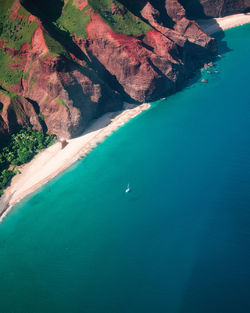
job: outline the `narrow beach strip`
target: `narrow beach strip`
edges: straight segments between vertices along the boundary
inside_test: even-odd
[[[244,13],[240,14],[237,14],[224,17],[220,18],[207,19],[203,19],[197,20],[197,22],[202,29],[204,31],[209,35],[228,29],[250,23],[250,13]]]
[[[119,112],[111,112],[106,114],[94,121],[88,129],[84,132],[82,136],[68,140],[68,143],[64,149],[61,149],[61,143],[58,142],[40,153],[30,162],[25,165],[20,169],[21,173],[16,175],[12,180],[11,184],[5,191],[4,195],[0,200],[0,222],[5,217],[12,207],[16,203],[52,179],[65,170],[76,161],[85,156],[102,141],[120,127],[131,119],[150,107],[150,104],[145,103],[137,106],[126,104],[124,106],[124,110]],[[196,20],[200,26],[207,34],[211,34],[235,27],[245,24],[250,23],[250,13],[227,16],[222,18]]]
[[[146,103],[136,106],[129,104],[124,104],[124,110],[117,112],[110,112],[95,120],[93,122],[87,130],[79,137],[68,140],[68,143],[62,150],[60,141],[54,144],[40,153],[31,161],[25,165],[20,169],[20,173],[13,178],[10,186],[5,191],[4,195],[0,201],[0,222],[5,217],[10,210],[12,206],[31,193],[55,177],[66,169],[75,162],[85,156],[94,148],[107,137],[131,119],[138,115],[143,111],[149,109],[150,105],[149,103]]]

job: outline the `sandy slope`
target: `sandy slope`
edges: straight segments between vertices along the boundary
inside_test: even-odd
[[[50,180],[70,166],[73,163],[80,158],[83,157],[99,143],[103,141],[106,137],[128,121],[150,107],[150,104],[147,103],[137,106],[126,104],[123,111],[108,113],[93,122],[91,126],[86,130],[82,136],[69,140],[65,148],[61,150],[61,143],[58,142],[37,155],[33,160],[21,168],[21,173],[15,176],[12,181],[10,186],[6,189],[4,197],[0,203],[0,216],[4,217],[11,207],[17,202]]]
[[[211,34],[234,27],[249,23],[250,23],[250,13],[245,13],[247,14],[239,14],[228,16],[221,18],[209,19],[199,20],[197,21],[200,26],[207,34]]]

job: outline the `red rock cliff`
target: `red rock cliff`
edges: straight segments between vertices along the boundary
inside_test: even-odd
[[[232,14],[241,13],[250,9],[250,0],[179,0],[186,9],[189,17],[193,18],[216,17],[220,17]]]
[[[197,23],[188,19],[185,7],[178,0],[167,0],[159,5],[160,1],[147,1],[141,0],[136,4],[130,1],[115,1],[109,6],[94,0],[65,0],[63,6],[56,7],[50,12],[49,0],[42,4],[37,1],[22,1],[22,5],[16,0],[6,11],[5,19],[0,38],[0,51],[5,59],[8,72],[10,76],[0,75],[0,136],[13,131],[27,123],[37,129],[47,131],[66,138],[79,135],[91,120],[104,112],[119,108],[123,100],[141,102],[154,100],[173,92],[182,85],[183,81],[209,57],[216,53],[216,42],[200,29]],[[8,29],[11,22],[18,31],[8,34]],[[22,43],[23,33],[30,33],[30,39]]]

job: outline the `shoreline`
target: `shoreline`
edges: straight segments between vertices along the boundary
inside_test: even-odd
[[[44,150],[34,157],[35,158],[20,168],[20,173],[13,177],[10,186],[6,188],[4,194],[0,199],[0,223],[15,204],[51,180],[64,171],[77,161],[83,158],[100,143],[102,142],[115,131],[137,115],[150,108],[150,103],[144,103],[137,106],[126,103],[124,103],[123,110],[115,112],[110,112],[93,121],[89,127],[79,137],[67,140],[68,144],[61,150],[61,143],[57,142]]]
[[[222,31],[239,26],[250,23],[250,13],[243,13],[239,14],[231,15],[225,17],[208,19],[200,19],[196,21],[199,25],[203,31],[204,31],[209,35]]]
[[[68,143],[65,148],[61,149],[61,143],[57,142],[48,148],[36,155],[34,159],[20,168],[21,173],[14,176],[9,187],[5,190],[4,194],[0,199],[0,223],[15,204],[67,169],[78,160],[83,158],[100,143],[104,141],[109,136],[120,127],[144,111],[150,108],[150,104],[146,103],[136,106],[124,102],[123,110],[116,112],[110,112],[95,120],[91,124],[80,137],[67,140]],[[202,20],[196,21],[208,35],[245,24],[250,23],[250,14],[237,14],[226,17]]]

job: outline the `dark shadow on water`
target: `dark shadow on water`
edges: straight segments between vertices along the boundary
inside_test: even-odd
[[[218,46],[218,53],[219,55],[223,55],[227,53],[232,51],[232,49],[228,47],[228,45],[226,41],[224,40],[225,36],[225,34],[223,30],[220,31],[220,32],[210,35],[213,37],[217,40]],[[218,23],[215,20],[216,24]]]
[[[209,16],[207,12],[204,12],[204,8],[201,4],[201,0],[180,0],[181,5],[182,4],[186,11],[187,17],[188,18],[192,20],[198,20],[198,22],[201,18],[202,24],[203,24],[213,28],[218,29],[219,27],[219,31],[215,34],[213,34],[210,36],[216,38],[218,45],[219,49],[218,54],[224,54],[231,51],[231,49],[227,46],[227,42],[223,40],[225,36],[224,32],[220,27],[215,18],[213,18],[213,17],[222,15],[221,14],[220,9],[214,6],[213,8],[214,10],[213,15]],[[198,24],[200,24],[199,21]]]
[[[205,30],[207,28],[216,30],[216,32],[209,35],[212,37],[216,39],[218,47],[218,54],[222,55],[231,51],[232,51],[228,46],[226,41],[224,40],[225,36],[225,34],[223,30],[219,25],[216,20],[217,19],[212,18],[210,19],[201,19],[197,20],[197,21],[201,28]]]

